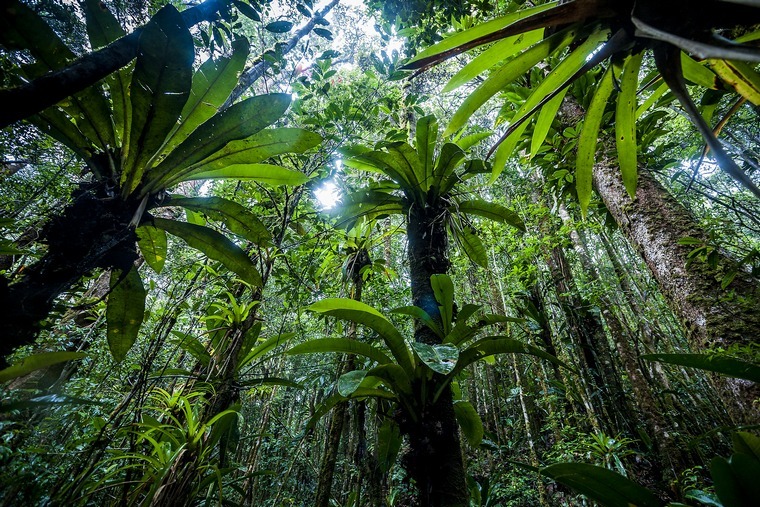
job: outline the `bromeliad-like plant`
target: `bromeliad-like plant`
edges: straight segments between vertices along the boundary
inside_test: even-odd
[[[107,304],[108,341],[114,358],[123,358],[136,338],[144,313],[145,290],[134,264],[137,243],[148,265],[160,272],[166,257],[168,231],[257,287],[262,277],[247,254],[227,237],[205,226],[150,216],[149,210],[162,206],[182,206],[225,224],[231,232],[262,247],[270,244],[270,234],[258,218],[239,204],[219,197],[195,198],[167,195],[167,190],[185,181],[222,178],[251,179],[272,184],[303,184],[306,175],[262,161],[287,152],[300,153],[320,143],[319,135],[296,128],[268,128],[284,114],[291,100],[289,93],[255,96],[220,110],[236,84],[250,50],[246,39],[235,40],[231,56],[207,60],[193,74],[194,42],[179,12],[171,4],[160,10],[142,30],[135,66],[115,73],[106,80],[108,94],[97,84],[31,119],[34,124],[77,154],[93,177],[75,192],[72,203],[42,231],[49,250],[38,262],[26,268],[18,280],[5,281],[0,288],[0,302],[4,312],[0,332],[4,337],[0,355],[5,356],[18,346],[32,341],[56,298],[93,269],[111,269],[111,291]],[[76,56],[37,14],[16,0],[0,32],[0,44],[11,49],[28,51],[36,60],[15,70],[18,81],[66,66]],[[86,0],[87,28],[92,48],[104,46],[125,34],[112,14],[96,0]]]
[[[631,197],[635,193],[637,177],[636,119],[670,89],[704,139],[720,168],[760,198],[760,189],[725,151],[689,94],[686,83],[693,83],[711,90],[730,91],[756,105],[760,105],[760,76],[750,64],[760,62],[760,50],[754,44],[760,33],[753,30],[760,21],[760,7],[753,3],[734,0],[676,0],[665,2],[653,0],[571,0],[549,2],[523,9],[456,34],[419,53],[404,68],[423,70],[448,58],[484,44],[495,43],[453,77],[445,90],[455,89],[489,68],[493,71],[461,104],[446,132],[452,134],[464,126],[468,118],[490,98],[543,61],[553,57],[560,61],[540,84],[536,86],[512,118],[505,134],[495,147],[494,177],[498,176],[524,132],[530,119],[540,110],[533,135],[533,147],[541,145],[571,83],[605,61],[611,62],[601,79],[588,109],[579,141],[575,176],[578,197],[585,212],[592,190],[591,178],[597,142],[606,105],[615,87],[619,89],[615,110],[615,139],[623,180]],[[663,82],[640,107],[636,101],[643,58],[650,50]],[[649,75],[645,88],[661,80]]]
[[[394,408],[388,411],[392,416],[384,425],[380,435],[385,453],[379,457],[382,469],[390,469],[401,442],[392,442],[407,434],[410,438],[411,454],[424,453],[426,449],[417,447],[430,436],[423,434],[431,429],[424,422],[443,394],[465,368],[479,360],[506,353],[529,354],[566,367],[560,360],[538,348],[501,334],[480,337],[490,326],[523,320],[483,313],[482,305],[467,304],[455,313],[453,282],[447,275],[434,275],[430,281],[435,293],[437,308],[442,317],[440,326],[427,311],[417,306],[408,306],[395,309],[389,313],[412,316],[440,339],[439,345],[407,340],[385,315],[371,306],[347,298],[332,298],[316,302],[308,307],[310,311],[363,325],[375,332],[382,340],[384,347],[378,347],[369,343],[342,338],[326,338],[307,341],[290,349],[287,354],[338,353],[352,354],[366,358],[369,367],[348,372],[338,379],[335,394],[322,403],[309,423],[311,427],[334,406],[352,399],[376,398],[391,402]],[[472,447],[478,448],[484,434],[482,423],[474,407],[466,400],[454,400],[454,413],[463,433]],[[413,477],[419,475],[419,471],[409,470]]]

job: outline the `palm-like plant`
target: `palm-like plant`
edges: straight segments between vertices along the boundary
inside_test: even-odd
[[[307,179],[303,174],[261,161],[288,152],[303,152],[322,141],[318,135],[296,128],[265,129],[283,115],[290,103],[290,94],[275,94],[252,97],[220,110],[235,85],[248,55],[248,43],[243,38],[234,42],[232,56],[206,61],[193,74],[194,42],[178,11],[170,4],[159,11],[142,31],[134,70],[124,69],[107,78],[108,97],[98,84],[31,119],[34,124],[77,154],[92,174],[91,181],[81,184],[71,205],[48,225],[44,235],[49,247],[43,259],[26,269],[20,279],[2,285],[0,297],[6,316],[0,325],[4,338],[0,355],[6,355],[17,346],[33,341],[41,320],[48,316],[55,298],[95,268],[112,269],[112,290],[107,303],[108,339],[114,358],[122,359],[134,341],[143,318],[145,291],[133,262],[137,258],[136,241],[149,265],[159,272],[166,257],[166,231],[178,237],[257,287],[262,278],[246,253],[232,241],[209,227],[150,216],[148,210],[161,206],[182,206],[224,223],[230,231],[258,245],[267,246],[271,236],[257,217],[235,202],[220,198],[190,198],[167,195],[167,189],[185,181],[218,178],[253,179],[274,184],[301,184]],[[37,61],[16,70],[18,80],[32,78],[43,72],[60,68],[76,56],[29,7],[14,1],[11,19],[3,19],[0,43],[8,48],[28,50]],[[115,18],[95,0],[86,1],[87,30],[94,49],[125,35]]]
[[[436,344],[408,341],[386,316],[371,306],[350,299],[340,298],[327,299],[312,304],[308,309],[322,315],[335,317],[368,327],[383,340],[384,349],[361,341],[339,338],[326,338],[307,341],[290,349],[287,354],[326,353],[343,353],[361,356],[369,360],[369,368],[349,371],[337,380],[337,393],[323,402],[309,424],[313,424],[334,406],[352,399],[377,398],[391,403],[393,408],[385,412],[393,414],[380,433],[384,455],[379,456],[381,467],[387,470],[393,462],[399,445],[392,440],[408,434],[411,448],[408,460],[409,472],[420,488],[422,505],[458,505],[467,489],[460,491],[450,469],[461,463],[461,452],[458,445],[441,448],[435,446],[444,441],[439,433],[445,432],[448,421],[440,419],[441,403],[448,398],[448,403],[469,444],[477,448],[483,436],[482,422],[473,406],[465,400],[451,401],[450,385],[466,367],[479,360],[502,353],[520,353],[532,355],[565,366],[561,361],[541,350],[504,335],[492,335],[476,339],[491,326],[522,320],[484,313],[481,305],[467,304],[459,312],[455,312],[453,283],[447,275],[439,274],[431,277],[430,283],[435,295],[436,310],[442,319],[436,319],[422,307],[410,306],[394,309],[392,313],[412,316],[440,342]]]
[[[760,75],[747,62],[760,63],[760,50],[752,44],[758,37],[758,32],[745,33],[760,23],[760,8],[755,3],[736,0],[667,1],[641,0],[572,0],[551,2],[518,11],[456,34],[418,54],[405,68],[422,70],[469,49],[491,42],[496,43],[476,58],[450,81],[447,89],[455,88],[489,68],[494,70],[461,105],[449,126],[448,133],[456,132],[478,108],[504,87],[549,57],[562,57],[561,61],[533,91],[514,115],[504,136],[492,150],[496,152],[494,164],[495,176],[501,171],[534,114],[541,109],[534,132],[533,146],[542,144],[570,83],[607,60],[612,62],[604,74],[588,109],[579,142],[576,171],[576,188],[584,212],[591,196],[591,175],[598,136],[606,104],[617,82],[620,90],[616,104],[615,138],[623,180],[629,193],[634,196],[637,180],[636,119],[669,89],[698,129],[722,169],[760,198],[760,189],[737,165],[724,149],[692,100],[686,87],[687,82],[722,91],[730,90],[756,105],[760,103]],[[640,108],[636,100],[643,57],[650,51],[663,83]],[[647,86],[658,81],[650,76]]]

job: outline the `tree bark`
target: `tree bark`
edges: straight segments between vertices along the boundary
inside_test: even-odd
[[[419,396],[424,402],[416,421],[402,421],[401,429],[409,435],[410,450],[405,459],[406,468],[415,481],[419,490],[421,507],[466,506],[470,501],[467,487],[458,426],[454,413],[451,389],[447,387],[435,403],[428,397]],[[444,207],[428,206],[422,208],[414,207],[409,211],[407,227],[408,249],[413,304],[423,309],[441,326],[441,316],[430,281],[431,275],[447,273],[449,267],[448,252],[448,237],[445,227],[446,211]],[[415,332],[415,341],[430,344],[440,343],[440,339],[426,326],[418,326]],[[415,385],[419,392],[425,392],[425,385]]]
[[[635,199],[632,203],[623,185],[617,166],[607,160],[595,165],[594,182],[597,191],[625,236],[640,254],[652,273],[667,301],[685,328],[691,346],[698,351],[712,348],[751,345],[760,335],[760,291],[756,280],[741,269],[726,290],[720,287],[724,277],[736,264],[719,252],[715,267],[696,258],[687,268],[688,256],[695,246],[681,245],[677,242],[684,237],[695,238],[707,244],[708,237],[685,208],[679,204],[645,168],[640,168]],[[755,423],[760,417],[760,410],[753,403],[760,393],[760,387],[745,381],[718,382],[725,385],[722,396],[737,422]],[[738,407],[732,397],[739,400]]]

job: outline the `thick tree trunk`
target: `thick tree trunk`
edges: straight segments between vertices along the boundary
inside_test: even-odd
[[[434,506],[439,507],[468,505],[469,499],[458,427],[454,413],[451,390],[447,387],[435,403],[428,397],[420,411],[418,421],[402,421],[401,429],[409,435],[410,450],[405,459],[406,468],[419,487],[421,507]],[[441,317],[430,280],[432,274],[445,274],[449,269],[448,250],[448,240],[445,224],[446,213],[444,208],[430,207],[421,208],[415,207],[408,214],[407,234],[413,304],[423,309],[441,325]],[[426,327],[418,326],[415,333],[415,341],[431,344],[440,343],[440,339]],[[423,386],[414,386],[419,390]]]
[[[715,267],[696,259],[686,268],[687,257],[694,247],[677,243],[681,238],[690,237],[708,243],[706,235],[685,208],[678,203],[646,169],[640,168],[635,203],[631,202],[620,177],[619,168],[610,161],[605,161],[595,166],[594,181],[596,189],[625,236],[640,254],[653,274],[667,301],[685,328],[690,342],[694,350],[752,344],[760,334],[760,292],[757,281],[741,270],[726,289],[721,288],[722,279],[735,265],[720,253]],[[755,423],[760,417],[760,410],[752,404],[760,392],[757,385],[741,381],[722,382],[740,401],[741,407],[732,409],[735,404],[731,394],[722,388],[724,400],[737,421]]]

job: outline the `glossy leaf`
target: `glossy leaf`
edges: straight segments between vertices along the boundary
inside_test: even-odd
[[[232,232],[248,240],[257,245],[265,247],[271,245],[272,236],[263,223],[245,207],[233,201],[219,197],[207,197],[185,198],[171,198],[168,204],[182,207],[206,214],[210,218],[223,222]]]
[[[158,274],[162,271],[166,259],[167,251],[167,240],[165,231],[146,224],[136,228],[136,232],[138,237],[138,244],[141,253],[147,264]]]
[[[616,103],[615,130],[618,159],[624,185],[630,197],[635,198],[638,171],[637,162],[636,120],[635,116],[636,108],[636,96],[638,85],[638,75],[644,53],[640,52],[629,57],[626,61],[620,83],[621,90]]]
[[[511,353],[516,353],[532,355],[541,358],[568,369],[573,370],[569,366],[555,357],[534,346],[523,343],[519,341],[501,336],[490,336],[477,341],[464,350],[460,352],[458,363],[454,371],[455,374],[461,371],[472,363],[489,356],[498,354]]]
[[[583,463],[559,463],[541,469],[540,473],[551,478],[564,485],[607,507],[661,507],[662,503],[652,492],[621,475],[606,468]]]
[[[409,315],[421,321],[437,335],[441,338],[444,336],[440,328],[428,313],[420,307],[414,306],[404,306],[391,310],[391,313]]]
[[[737,61],[721,60],[710,60],[709,63],[711,67],[720,77],[723,81],[727,83],[754,105],[760,105],[760,75],[749,65],[745,63]]]
[[[732,440],[735,453],[745,454],[760,462],[760,437],[744,431],[738,431],[732,435]]]
[[[57,351],[55,352],[48,352],[31,355],[0,371],[0,383],[24,376],[35,371],[63,362],[85,358],[87,354],[80,352]]]
[[[569,87],[566,87],[543,106],[537,118],[531,142],[530,159],[534,158],[542,146],[547,136],[552,124],[567,93]]]
[[[434,159],[436,143],[438,136],[438,123],[435,116],[430,115],[419,119],[416,125],[416,148],[418,155],[418,160],[421,166],[421,174],[417,174],[417,179],[423,187],[429,187],[433,180]]]
[[[454,309],[454,286],[450,277],[445,274],[435,274],[430,277],[431,287],[434,293],[436,301],[438,302],[441,318],[443,325],[443,332],[445,336],[451,332]]]
[[[434,371],[443,375],[447,375],[453,371],[456,365],[459,355],[459,349],[451,345],[431,345],[418,342],[413,342],[412,347],[421,361]]]
[[[289,21],[283,20],[269,23],[263,27],[267,30],[274,33],[285,33],[290,31],[293,27],[293,23]]]
[[[691,82],[703,87],[716,90],[721,86],[716,74],[703,64],[697,62],[685,53],[681,52],[681,61],[684,78]]]
[[[409,350],[403,337],[390,321],[378,311],[369,305],[347,298],[328,298],[314,303],[308,307],[309,310],[364,325],[372,329],[381,336],[398,364],[411,376],[414,370],[412,358]]]
[[[250,137],[273,123],[282,116],[289,106],[291,98],[289,94],[272,94],[252,97],[237,103],[211,117],[198,127],[162,161],[152,170],[151,178],[159,179],[181,168],[186,168],[197,164],[218,152],[232,141],[239,141]]]
[[[724,507],[751,507],[755,505],[760,497],[760,483],[758,479],[760,475],[760,462],[755,457],[744,454],[734,454],[727,460],[721,457],[714,457],[710,464],[710,470],[714,483],[716,493]]]
[[[208,258],[217,261],[249,283],[256,286],[261,286],[262,282],[261,276],[252,261],[244,251],[223,235],[213,230],[203,226],[159,218],[153,218],[155,226],[183,239],[188,245],[204,253]]]
[[[241,369],[249,364],[254,360],[262,358],[274,349],[279,346],[287,343],[295,337],[296,333],[283,333],[264,340],[263,342],[259,343],[251,350],[245,356],[240,362],[238,368]]]
[[[697,354],[649,354],[640,356],[642,359],[670,364],[696,368],[723,374],[732,377],[760,383],[760,366],[756,364],[729,357],[717,355]]]
[[[309,181],[309,177],[302,173],[276,165],[260,163],[261,164],[239,164],[231,165],[225,168],[195,173],[187,177],[182,178],[181,181],[186,181],[210,179],[235,179],[244,180],[248,179],[271,185],[279,185],[296,186],[301,185]]]
[[[144,317],[146,292],[137,269],[133,266],[125,275],[123,271],[114,269],[111,274],[110,284],[111,288],[106,307],[107,338],[112,357],[118,362],[124,359],[136,340]]]
[[[459,212],[481,216],[491,220],[510,225],[524,232],[526,230],[523,220],[513,211],[505,207],[495,203],[489,202],[479,199],[460,202],[455,206]]]
[[[592,192],[592,179],[596,147],[604,111],[613,89],[613,81],[612,70],[608,69],[600,81],[590,105],[586,113],[578,143],[575,178],[576,190],[583,216],[586,215]]]
[[[156,153],[175,124],[189,95],[192,82],[192,64],[195,56],[192,38],[179,12],[170,4],[160,10],[143,29],[140,38],[137,58],[129,92],[131,100],[131,126],[128,145],[125,151],[121,181],[123,198],[132,193],[141,182],[146,163]]]
[[[454,412],[458,423],[469,445],[474,448],[478,448],[482,441],[484,433],[483,423],[476,410],[470,402],[459,400],[454,403]]]
[[[388,387],[398,394],[403,395],[412,395],[412,386],[410,378],[404,370],[399,365],[392,363],[376,366],[367,372],[367,377],[375,377],[382,380]]]
[[[248,41],[244,38],[238,38],[232,43],[233,51],[231,57],[210,58],[205,61],[193,75],[192,84],[188,99],[183,108],[180,117],[180,121],[164,146],[163,151],[169,153],[189,136],[197,127],[216,114],[219,108],[227,99],[234,88],[237,84],[239,76],[245,65],[249,51]]]
[[[391,359],[382,351],[366,343],[342,338],[327,338],[323,339],[310,340],[295,346],[287,351],[287,355],[293,355],[315,353],[342,353],[358,355],[368,358],[382,365],[391,363]]]

